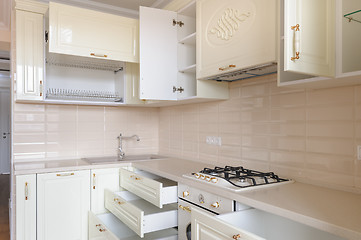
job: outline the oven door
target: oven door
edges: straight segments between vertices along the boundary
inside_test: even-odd
[[[178,202],[178,240],[191,240],[191,212],[193,208],[196,208],[197,210],[206,212],[211,215],[217,215],[209,211],[203,209],[194,204],[192,204],[181,199],[179,199]]]

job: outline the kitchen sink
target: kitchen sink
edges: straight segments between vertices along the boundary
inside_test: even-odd
[[[152,154],[145,154],[143,155],[128,155],[124,156],[121,160],[119,157],[110,156],[104,157],[98,157],[82,158],[82,159],[90,164],[94,164],[113,163],[125,161],[135,161],[144,160],[159,159],[166,158],[166,157],[158,155]]]

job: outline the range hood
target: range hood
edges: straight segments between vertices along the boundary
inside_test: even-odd
[[[201,79],[202,80],[212,80],[224,82],[231,82],[250,78],[263,76],[266,75],[277,73],[277,64],[276,62],[273,62],[269,63],[251,67],[237,70],[208,77]]]

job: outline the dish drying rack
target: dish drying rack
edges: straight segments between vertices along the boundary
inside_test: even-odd
[[[106,91],[83,90],[71,89],[66,89],[50,88],[52,89],[47,89],[46,94],[46,99],[72,100],[83,101],[88,101],[109,102],[114,102],[123,103],[123,98],[121,97],[120,96],[118,92]]]

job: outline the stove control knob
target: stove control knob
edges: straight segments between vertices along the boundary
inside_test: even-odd
[[[211,204],[211,207],[215,208],[219,208],[220,204],[217,202],[215,202]]]
[[[218,182],[218,178],[214,177],[213,177],[209,180],[213,183],[217,183]]]
[[[199,179],[200,178],[200,174],[198,173],[196,173],[194,174],[195,178]]]
[[[183,193],[183,197],[188,197],[189,195],[189,191],[184,191]]]
[[[206,176],[205,179],[206,181],[210,182],[211,181],[211,177],[210,176]]]
[[[200,179],[204,180],[205,179],[205,175],[201,174],[200,175]]]

